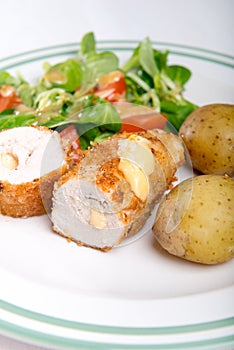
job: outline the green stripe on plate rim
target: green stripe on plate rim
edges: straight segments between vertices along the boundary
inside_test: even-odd
[[[29,63],[39,60],[43,59],[47,59],[51,57],[55,57],[63,55],[75,55],[80,45],[79,43],[73,43],[69,44],[64,44],[47,47],[29,51],[15,55],[0,59],[1,70],[5,70]],[[170,49],[170,54],[184,56],[196,59],[204,60],[232,68],[234,68],[234,58],[233,56],[209,50],[190,46],[175,44],[160,42],[152,42],[155,47],[160,46],[166,47],[165,49],[169,46],[176,49]],[[127,41],[115,40],[113,41],[101,41],[97,42],[97,46],[99,51],[107,50],[120,51],[128,51],[132,50],[136,47],[139,42],[135,41]],[[132,47],[120,47],[117,45],[135,45]],[[16,60],[23,59],[19,61],[12,63],[7,63],[8,61],[17,59]],[[37,54],[41,55],[29,58],[24,58],[31,55],[39,55]],[[223,60],[226,59],[233,60],[233,63],[228,62]],[[178,51],[178,49],[183,49],[188,51],[186,52]],[[53,52],[57,50],[63,50],[65,51]],[[112,46],[104,47],[106,45],[114,45]],[[48,52],[43,55],[42,52]],[[205,53],[208,56],[204,56]],[[218,58],[222,58],[222,60]],[[216,56],[218,57],[211,57]]]
[[[0,321],[0,327],[6,335],[11,336],[17,337],[18,340],[32,342],[37,345],[45,346],[55,346],[59,349],[67,349],[80,350],[84,349],[107,350],[115,350],[119,349],[126,350],[154,350],[158,349],[162,350],[166,350],[181,349],[179,350],[187,349],[196,350],[215,349],[220,350],[224,345],[226,349],[233,347],[234,343],[234,336],[226,336],[205,340],[197,340],[188,342],[164,344],[160,344],[156,343],[152,344],[140,344],[100,342],[93,341],[87,340],[80,340],[72,338],[66,338],[58,336],[43,333],[29,329],[26,329],[22,327],[13,325],[11,323],[5,322]]]
[[[229,59],[234,60],[234,56],[216,51],[192,46],[167,42],[156,41],[152,41],[152,42],[155,47],[160,46],[167,48],[168,46],[178,48],[184,49],[191,50],[217,56],[224,57]],[[25,55],[26,54],[34,54],[36,53],[50,50],[61,49],[69,47],[75,47],[77,51],[80,46],[80,42],[72,42],[74,43],[69,43],[54,45],[49,46],[31,50],[21,53],[13,55],[0,59],[0,63],[5,60],[19,58]],[[122,45],[134,45],[135,48],[139,43],[139,41],[135,40],[123,40],[119,39],[121,40],[103,40],[97,41],[97,46],[100,45],[111,45],[115,44]],[[131,48],[128,49],[132,49],[132,46]]]
[[[208,322],[196,324],[185,325],[181,326],[153,327],[126,327],[103,325],[90,324],[67,320],[50,316],[22,308],[7,302],[0,300],[0,308],[16,315],[22,316],[28,319],[38,321],[52,325],[61,326],[65,328],[73,329],[77,329],[85,331],[89,331],[97,333],[119,334],[128,335],[160,335],[171,334],[187,333],[217,329],[227,327],[234,325],[234,317]]]

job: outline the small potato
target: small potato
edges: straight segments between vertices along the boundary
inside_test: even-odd
[[[201,175],[185,180],[172,189],[170,193],[164,198],[159,207],[153,229],[153,234],[162,247],[170,253],[177,256],[194,262],[206,264],[215,264],[227,261],[234,257],[234,179],[227,176],[215,175]]]
[[[217,174],[222,175],[227,174],[230,176],[234,176],[234,105],[228,104],[210,104],[197,109],[186,118],[179,131],[180,136],[182,137],[190,155],[193,167],[205,174]]]

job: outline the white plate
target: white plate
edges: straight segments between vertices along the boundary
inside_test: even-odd
[[[234,276],[233,272],[234,260],[217,266],[204,266],[184,261],[168,255],[157,246],[150,230],[132,243],[105,253],[75,245],[52,233],[48,216],[24,219],[16,219],[0,216],[0,333],[36,344],[64,349],[145,349],[230,349],[234,347],[233,329],[234,321]],[[234,89],[233,57],[205,50],[166,43],[156,43],[157,48],[170,50],[170,62],[185,65],[192,70],[193,75],[187,86],[186,97],[199,105],[217,102],[226,102],[233,103]],[[37,50],[0,60],[0,69],[14,73],[18,70],[29,80],[37,79],[42,73],[42,65],[43,61],[57,62],[75,54],[80,46],[75,43]],[[97,43],[100,50],[105,49],[114,50],[124,62],[138,43],[134,41],[106,41]],[[186,175],[183,170],[179,175],[180,180]]]

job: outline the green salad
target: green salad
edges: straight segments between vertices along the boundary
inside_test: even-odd
[[[99,142],[119,131],[130,130],[126,127],[128,119],[123,117],[121,111],[133,105],[141,107],[146,106],[154,112],[149,117],[139,118],[136,108],[130,122],[140,129],[145,128],[165,127],[166,120],[177,130],[186,118],[197,106],[185,99],[183,93],[186,82],[190,79],[191,73],[188,68],[177,65],[168,65],[169,50],[162,52],[154,48],[148,37],[141,41],[132,53],[128,60],[121,66],[118,57],[114,52],[106,51],[99,52],[97,48],[94,33],[90,32],[84,35],[81,41],[80,48],[76,56],[53,65],[48,62],[44,62],[44,74],[35,85],[31,85],[19,74],[15,77],[4,71],[0,71],[0,130],[16,127],[33,125],[46,126],[53,129],[62,130],[71,124],[75,126],[80,136],[81,145],[83,149],[87,148],[91,141]]]

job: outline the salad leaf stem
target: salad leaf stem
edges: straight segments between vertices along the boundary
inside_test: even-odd
[[[126,77],[130,78],[142,88],[143,90],[148,91],[150,90],[150,86],[142,79],[139,76],[132,72],[128,72],[127,74],[126,72]]]

